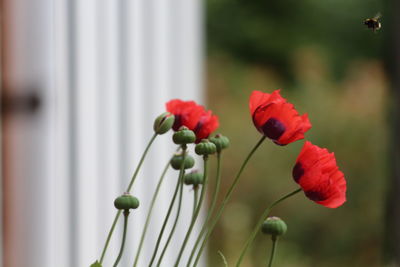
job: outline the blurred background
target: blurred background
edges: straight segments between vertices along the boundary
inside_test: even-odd
[[[124,190],[151,132],[153,118],[164,110],[164,103],[172,98],[193,99],[213,110],[220,118],[219,132],[231,138],[231,148],[224,154],[222,192],[226,191],[244,158],[260,137],[253,125],[248,111],[248,98],[253,89],[268,92],[281,88],[281,94],[296,106],[300,113],[308,113],[313,126],[305,138],[334,152],[348,183],[347,203],[335,211],[318,205],[299,194],[278,206],[271,215],[282,217],[288,225],[288,233],[280,240],[275,266],[400,266],[400,121],[400,19],[397,15],[400,5],[397,0],[307,0],[301,1],[189,0],[119,0],[0,0],[1,7],[2,213],[2,255],[4,267],[88,266],[98,257],[115,211],[109,204]],[[263,210],[273,201],[297,188],[290,173],[304,141],[280,147],[268,141],[261,146],[248,166],[210,241],[205,266],[224,266],[218,250],[224,254],[230,266],[234,264],[244,243]],[[158,139],[133,192],[140,198],[144,212],[163,164],[151,164],[166,161],[174,147]],[[259,235],[242,267],[265,266],[271,248],[270,238]],[[134,235],[127,247],[127,251],[134,251],[144,218],[144,213],[138,213],[136,222],[131,222]],[[362,23],[373,16],[381,12],[382,29],[374,33]],[[164,213],[172,185],[165,185],[156,214]],[[107,264],[115,257],[120,240],[114,239]],[[120,266],[131,266],[131,259],[126,257]],[[166,266],[171,266],[172,254],[166,257]],[[144,257],[148,257],[152,247],[150,242]],[[159,228],[160,220],[154,220],[152,227]],[[148,238],[154,241],[157,234],[154,230]],[[191,203],[185,203],[185,209],[190,211]],[[215,160],[211,172],[215,174]]]
[[[252,90],[260,90],[269,93],[281,87],[281,94],[296,106],[301,113],[308,113],[313,126],[305,137],[314,143],[335,152],[337,161],[347,180],[348,185],[347,202],[340,208],[333,210],[317,205],[300,194],[278,206],[271,214],[282,218],[288,223],[288,233],[281,239],[278,249],[276,266],[400,266],[398,251],[398,187],[394,170],[398,168],[397,156],[397,122],[398,96],[393,87],[398,88],[397,53],[399,21],[392,17],[399,8],[397,1],[356,0],[352,1],[300,1],[290,0],[280,1],[208,0],[206,5],[207,83],[207,97],[209,105],[220,117],[221,125],[219,131],[230,137],[232,144],[224,159],[224,189],[228,187],[241,162],[260,137],[249,116],[248,99]],[[304,141],[300,141],[285,147],[279,147],[270,142],[264,143],[250,163],[209,247],[210,266],[222,266],[222,260],[216,251],[221,250],[230,264],[234,264],[245,240],[264,209],[273,201],[296,188],[291,176],[291,170]],[[260,235],[256,240],[251,253],[243,266],[263,266],[268,259],[271,247],[270,238]],[[382,14],[382,29],[375,33],[362,24],[364,19],[374,16],[378,13]]]

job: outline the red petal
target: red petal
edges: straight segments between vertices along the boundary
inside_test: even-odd
[[[307,197],[319,204],[331,208],[335,208],[341,206],[346,200],[346,182],[343,173],[338,168],[334,154],[329,152],[327,149],[316,146],[307,141],[304,145],[297,159],[293,174],[295,181],[301,186]],[[301,173],[299,170],[301,165]]]
[[[196,143],[200,142],[202,140],[200,139],[205,139],[209,137],[209,135],[213,132],[219,127],[219,123],[218,118],[216,115],[212,115],[212,111],[209,111],[204,114],[203,114],[194,130],[195,133],[197,138]]]
[[[280,90],[276,90],[270,94],[269,94],[258,91],[253,91],[250,97],[249,106],[253,121],[255,126],[259,132],[273,140],[276,143],[280,145],[285,145],[304,138],[304,133],[310,129],[311,125],[306,114],[300,116],[292,104],[287,102],[280,94]],[[280,125],[279,129],[272,129],[276,126],[265,125],[271,118],[280,123],[276,123],[273,125]],[[282,134],[278,134],[280,130],[284,130]],[[276,132],[277,134],[271,134],[271,132]]]

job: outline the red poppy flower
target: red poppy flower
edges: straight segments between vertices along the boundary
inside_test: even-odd
[[[217,116],[213,115],[211,111],[206,111],[203,106],[197,104],[193,101],[183,101],[178,99],[174,99],[166,103],[167,111],[172,113],[175,117],[175,121],[173,126],[173,130],[177,131],[181,126],[185,126],[196,133],[196,143],[200,142],[202,138],[203,139],[208,138],[209,135],[218,128],[219,124]]]
[[[175,118],[174,124],[172,128],[176,131],[182,126],[187,126],[190,130],[194,130],[199,121],[201,117],[205,112],[204,107],[195,103],[194,101],[183,101],[178,99],[174,99],[166,103],[166,108],[168,112],[174,114]]]
[[[260,91],[253,91],[250,97],[249,106],[253,121],[254,124],[258,131],[272,140],[279,145],[285,145],[304,138],[304,133],[312,127],[307,114],[300,116],[292,104],[287,102],[280,94],[280,90],[275,90],[272,94],[264,93]]]
[[[197,138],[196,143],[200,142],[202,140],[200,139],[204,139],[208,138],[210,134],[218,128],[219,124],[218,118],[216,115],[212,115],[212,111],[206,111],[201,117],[199,121],[193,131],[195,132]]]
[[[300,186],[307,197],[317,203],[330,208],[336,208],[342,205],[346,200],[346,182],[343,173],[338,168],[334,154],[329,152],[326,148],[321,148],[308,141],[306,141],[298,157],[295,165],[293,169],[293,178]]]

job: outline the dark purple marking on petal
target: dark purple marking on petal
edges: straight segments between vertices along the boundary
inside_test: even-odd
[[[181,115],[179,114],[175,114],[175,118],[174,122],[173,127],[172,127],[174,131],[178,131],[181,126],[182,126],[181,123]]]
[[[265,112],[272,104],[273,103],[270,103],[266,105],[261,105],[256,108],[252,115],[252,119],[255,126],[256,124],[256,127],[260,127],[259,126],[256,120],[256,114]]]
[[[204,124],[202,120],[200,120],[195,127],[193,131],[193,132],[198,133],[200,131]]]
[[[304,174],[304,170],[301,164],[302,163],[297,162],[293,169],[292,174],[293,177],[296,182],[298,183],[300,179],[303,175]]]
[[[266,121],[266,122],[261,128],[264,134],[265,135],[269,138],[273,140],[277,140],[282,136],[286,129],[285,125],[281,122],[278,120],[274,118],[271,118]]]
[[[308,198],[314,201],[323,201],[327,199],[327,197],[322,192],[318,191],[306,191],[305,194]]]

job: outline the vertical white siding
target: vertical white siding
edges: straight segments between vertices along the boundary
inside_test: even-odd
[[[9,244],[7,258],[12,262],[11,266],[54,267],[88,266],[99,257],[115,213],[112,203],[114,198],[126,188],[145,146],[152,135],[152,124],[155,116],[164,111],[164,103],[172,98],[193,99],[202,103],[202,2],[198,0],[25,0],[6,0],[12,8],[12,39],[7,41],[15,45],[11,51],[14,64],[9,68],[12,75],[11,83],[21,92],[28,91],[32,84],[40,90],[43,102],[40,112],[33,118],[16,118],[11,128],[14,135],[12,162],[12,177],[15,190],[6,201],[13,209],[12,217],[6,223],[13,223],[13,233],[7,233]],[[134,186],[133,192],[141,201],[141,207],[131,216],[126,254],[120,266],[131,266],[145,218],[150,200],[162,168],[174,150],[169,135],[158,137]],[[162,222],[159,218],[164,216],[175,184],[177,172],[170,171],[160,196],[139,265],[144,267],[149,259]],[[110,266],[116,256],[121,230],[119,223],[104,262],[104,266]],[[165,266],[171,266],[175,259],[174,255],[180,245],[185,231],[178,231],[165,258]],[[190,214],[191,208],[189,189],[185,188],[185,194],[190,200],[183,203],[183,214]],[[188,219],[177,228],[187,230]]]

